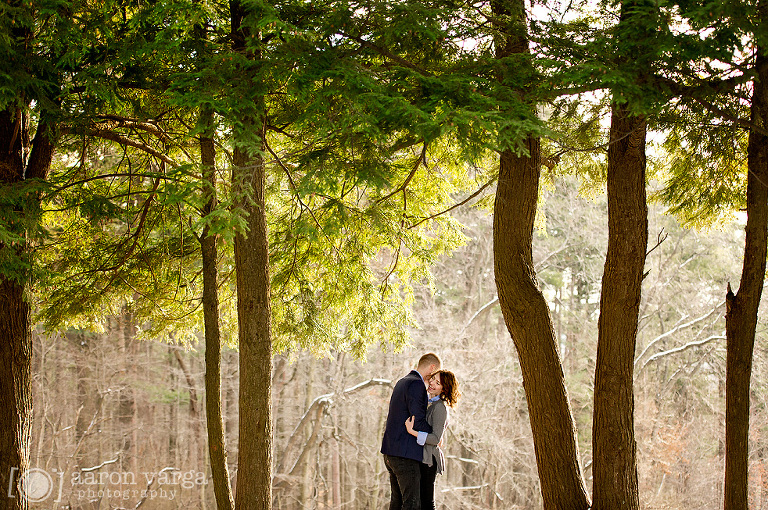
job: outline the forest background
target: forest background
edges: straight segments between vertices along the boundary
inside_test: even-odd
[[[764,284],[768,231],[768,68],[764,1],[680,2],[525,3],[521,1],[287,2],[153,2],[36,0],[3,2],[0,29],[0,208],[0,353],[0,442],[1,508],[380,508],[388,498],[388,481],[378,449],[391,385],[426,351],[436,351],[457,375],[464,395],[450,422],[447,473],[438,480],[439,500],[448,508],[761,508],[768,499],[765,454],[764,325],[757,317]]]

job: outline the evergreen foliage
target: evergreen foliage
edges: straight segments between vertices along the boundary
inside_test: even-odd
[[[370,341],[405,343],[413,283],[429,280],[429,265],[463,241],[457,224],[450,216],[439,214],[449,208],[458,194],[471,191],[476,179],[467,178],[465,165],[446,141],[439,140],[442,119],[433,119],[437,106],[413,100],[413,89],[398,91],[404,80],[423,87],[407,69],[388,69],[378,51],[366,56],[374,72],[362,73],[361,60],[348,55],[351,37],[342,44],[319,38],[325,28],[307,25],[306,17],[318,13],[301,3],[273,8],[260,3],[247,22],[260,31],[265,53],[256,63],[227,49],[225,5],[205,12],[202,4],[177,2],[120,8],[121,15],[101,19],[102,28],[91,35],[105,34],[74,66],[90,73],[80,77],[83,90],[97,90],[64,127],[59,159],[44,196],[49,250],[40,252],[45,271],[41,316],[49,326],[95,324],[125,306],[138,317],[146,318],[146,336],[190,339],[199,327],[199,263],[195,239],[206,225],[227,243],[242,225],[230,188],[220,183],[218,208],[201,220],[199,155],[194,141],[201,131],[193,119],[202,106],[216,111],[216,136],[224,150],[219,169],[228,168],[232,134],[239,121],[262,107],[251,99],[265,95],[269,134],[270,179],[268,183],[276,344],[278,348],[304,347],[323,352],[329,347],[349,349],[362,357]],[[401,26],[411,25],[413,12],[382,4],[383,15],[399,16]],[[234,74],[248,68],[255,78],[247,90],[232,88]],[[198,38],[190,21],[206,20],[207,40]],[[95,75],[122,69],[122,74],[106,82]],[[419,27],[425,38],[437,28],[434,20]],[[440,60],[429,54],[418,54],[420,65]],[[221,262],[226,276],[231,254],[225,251]],[[120,45],[110,37],[121,33]],[[341,21],[330,14],[328,24]],[[227,278],[223,288],[233,290]]]
[[[663,137],[657,198],[688,225],[702,227],[724,219],[745,204],[746,130],[766,130],[748,119],[756,49],[765,47],[764,7],[754,0],[715,2],[629,0],[600,2],[592,13],[587,3],[552,6],[540,20],[534,5],[527,14],[506,2],[301,0],[236,2],[175,0],[139,3],[116,0],[36,0],[4,2],[0,8],[0,120],[18,130],[0,141],[13,149],[21,136],[20,169],[34,156],[32,139],[47,136],[56,143],[57,159],[46,179],[27,179],[0,167],[0,274],[7,281],[34,282],[31,293],[46,328],[95,327],[124,308],[139,320],[144,337],[193,342],[202,327],[200,238],[205,231],[219,236],[223,322],[232,342],[235,321],[233,239],[248,227],[240,204],[255,199],[229,177],[239,154],[262,158],[267,164],[266,211],[269,227],[273,343],[276,350],[307,349],[321,355],[338,349],[362,358],[371,344],[407,344],[415,285],[435,286],[429,268],[464,242],[463,227],[450,211],[477,198],[497,179],[498,153],[526,154],[526,139],[544,137],[545,185],[572,171],[582,175],[582,194],[593,194],[606,178],[607,116],[612,107],[644,120]],[[217,145],[216,185],[205,179],[198,139],[212,133]],[[542,285],[559,286],[563,271],[583,271],[585,262],[571,248],[566,269],[541,273]],[[532,44],[498,58],[498,46],[530,31]],[[210,187],[215,186],[219,204],[207,210]],[[230,24],[235,17],[243,29],[233,34]],[[199,120],[211,111],[214,125]]]
[[[411,282],[429,280],[429,264],[461,243],[460,226],[448,215],[435,215],[494,178],[487,157],[504,148],[520,149],[519,141],[532,132],[550,136],[545,163],[553,169],[570,157],[581,171],[600,182],[604,177],[600,90],[614,90],[614,101],[631,100],[641,112],[660,112],[656,126],[668,130],[669,180],[659,197],[690,222],[701,225],[739,204],[743,183],[737,174],[744,152],[738,129],[700,105],[704,100],[739,117],[739,87],[730,101],[721,94],[722,82],[734,82],[734,73],[718,66],[745,51],[745,35],[757,33],[755,6],[747,2],[711,5],[636,3],[633,23],[615,31],[615,4],[602,3],[598,15],[551,11],[549,19],[532,21],[533,55],[493,59],[494,26],[485,7],[448,1],[428,2],[250,2],[247,22],[260,37],[261,58],[255,62],[229,50],[227,4],[174,1],[145,4],[40,1],[31,11],[20,5],[5,4],[2,87],[3,106],[34,97],[31,119],[50,111],[56,112],[61,137],[58,164],[48,184],[3,193],[10,212],[21,195],[44,193],[49,252],[41,252],[46,267],[42,316],[50,324],[85,324],[77,317],[90,310],[89,322],[130,302],[136,313],[151,319],[153,334],[171,326],[177,318],[188,317],[188,332],[194,329],[197,298],[195,238],[202,231],[195,112],[206,106],[216,111],[216,135],[222,149],[220,172],[228,169],[231,136],[239,121],[262,108],[252,98],[266,96],[270,169],[271,234],[275,314],[280,346],[349,345],[358,353],[375,331],[404,331]],[[242,226],[222,178],[219,207],[203,221],[226,241]],[[35,33],[36,56],[24,66],[14,65],[22,56],[11,41],[25,31]],[[523,88],[529,99],[549,102],[546,129],[515,91]],[[10,214],[2,229],[2,240],[11,245],[19,236]],[[246,68],[254,75],[245,91],[231,77]],[[22,263],[15,258],[4,263],[4,274],[12,274]],[[570,93],[596,90],[596,101]],[[641,78],[638,70],[651,66],[655,75]],[[727,12],[728,23],[711,24]],[[202,40],[193,30],[204,25]],[[39,222],[31,218],[28,233]]]
[[[659,196],[689,223],[701,225],[741,205],[744,142],[739,128],[722,120],[722,111],[743,119],[745,87],[736,70],[743,68],[749,41],[761,36],[755,3],[634,3],[632,24],[617,25],[616,4],[602,3],[597,15],[551,9],[549,19],[532,21],[533,54],[493,59],[493,39],[500,21],[490,24],[488,6],[446,2],[249,2],[247,22],[261,38],[247,43],[264,51],[256,62],[228,49],[228,4],[172,1],[138,5],[117,1],[100,4],[41,0],[31,7],[5,3],[2,28],[4,69],[0,77],[3,108],[29,104],[28,122],[53,114],[60,134],[59,159],[49,182],[3,189],[5,217],[0,233],[3,244],[19,243],[22,230],[41,239],[45,297],[41,315],[49,325],[94,321],[129,302],[136,313],[151,319],[153,335],[186,316],[193,331],[199,292],[194,239],[202,230],[196,112],[204,106],[215,110],[222,172],[228,167],[231,135],[241,120],[265,107],[269,134],[271,234],[275,314],[280,347],[348,345],[360,354],[375,331],[404,332],[411,282],[429,280],[429,264],[461,243],[460,226],[443,211],[493,178],[493,169],[474,170],[496,151],[514,147],[530,132],[551,137],[545,164],[555,169],[563,158],[577,160],[580,171],[599,181],[604,177],[601,90],[611,90],[615,101],[629,101],[640,112],[658,112],[654,125],[666,130],[669,180]],[[221,205],[203,221],[228,242],[243,222],[231,208],[232,197],[220,178]],[[20,200],[34,200],[43,193],[46,229],[34,234],[39,221],[30,217],[20,231],[13,211]],[[546,128],[515,91],[525,89],[528,100],[549,102]],[[24,263],[4,249],[3,274],[22,274]],[[232,77],[245,68],[254,76],[245,90]],[[32,59],[18,41],[34,33]],[[596,101],[569,94],[596,90]],[[254,103],[256,97],[267,97],[265,106]],[[204,25],[205,38],[193,32]]]

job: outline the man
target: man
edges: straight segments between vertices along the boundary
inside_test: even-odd
[[[431,429],[426,420],[426,414],[428,397],[426,389],[429,376],[441,368],[441,361],[435,353],[427,353],[421,357],[416,368],[396,383],[391,397],[381,451],[384,455],[385,465],[390,474],[391,492],[390,510],[420,510],[420,464],[423,458],[423,447],[427,434]],[[415,416],[414,429],[422,432],[416,437],[409,434],[404,423],[410,416]]]

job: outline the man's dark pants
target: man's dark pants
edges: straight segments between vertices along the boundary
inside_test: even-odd
[[[421,462],[403,457],[384,455],[384,459],[385,465],[390,474],[391,492],[391,498],[389,510],[420,510],[421,506],[420,501],[420,466]]]

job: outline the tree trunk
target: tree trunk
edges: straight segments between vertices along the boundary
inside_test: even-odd
[[[0,509],[20,509],[27,508],[26,501],[15,491],[11,489],[11,483],[21,480],[20,475],[28,469],[32,411],[32,398],[30,373],[32,348],[29,324],[30,314],[29,304],[24,297],[24,286],[2,276],[0,283],[0,334],[2,367],[0,371],[0,405],[4,411],[0,415],[0,469],[3,492],[10,492],[0,497]]]
[[[227,454],[222,412],[221,383],[221,340],[219,316],[217,244],[216,235],[211,233],[207,224],[200,238],[203,270],[203,305],[205,336],[205,366],[206,410],[208,442],[215,497],[218,510],[230,510],[235,506],[227,466]],[[200,140],[204,181],[203,186],[208,199],[204,208],[204,216],[209,215],[217,206],[216,187],[215,148],[212,134],[213,114],[211,110],[205,109],[201,115],[201,123],[206,131]]]
[[[502,313],[518,353],[528,406],[543,500],[545,509],[587,509],[589,503],[578,460],[578,448],[575,429],[548,305],[538,286],[532,258],[532,235],[538,195],[539,165],[539,139],[530,137],[526,143],[531,156],[517,156],[508,151],[501,154],[499,179],[494,208],[494,261],[496,284]]]
[[[30,143],[28,106],[31,99],[18,91],[18,96],[0,108],[0,195],[0,220],[3,226],[20,239],[10,244],[0,243],[0,337],[0,407],[0,488],[5,494],[0,495],[0,509],[26,509],[29,504],[10,487],[17,480],[23,481],[23,475],[29,467],[31,422],[32,418],[32,393],[31,376],[32,340],[30,322],[29,290],[33,257],[27,229],[39,221],[40,204],[38,197],[28,193],[21,201],[15,202],[9,190],[23,185],[26,180],[47,178],[56,140],[46,111],[41,111],[34,139]],[[7,50],[23,57],[31,51],[34,35],[27,23],[20,22],[11,27],[11,37],[4,44],[14,45]],[[20,1],[8,3],[14,8],[23,9]],[[38,108],[42,108],[40,99],[51,99],[37,97]],[[48,83],[57,77],[48,75]]]
[[[308,506],[315,488],[312,482],[312,463],[307,459],[301,465],[301,472],[299,508],[309,508]],[[304,409],[309,409],[314,397],[312,393],[314,386],[316,360],[311,360],[307,369],[307,380],[305,397],[304,402]]]
[[[233,191],[235,195],[235,207],[245,220],[245,228],[236,234],[234,246],[236,275],[240,359],[239,432],[239,456],[235,502],[237,510],[270,510],[272,502],[271,479],[272,453],[272,415],[271,392],[272,363],[270,287],[265,195],[266,169],[264,158],[265,119],[263,102],[252,98],[253,79],[245,69],[241,75],[241,88],[244,101],[252,101],[234,132],[235,148],[233,152]],[[246,14],[244,6],[235,0],[230,3],[232,23],[233,51],[257,62],[260,57],[255,47],[246,45],[246,41],[258,40],[261,35],[252,33],[243,20]]]
[[[137,359],[137,345],[135,335],[135,326],[133,314],[125,308],[118,319],[122,344],[122,353],[128,362],[125,374],[124,385],[119,394],[117,416],[122,437],[120,462],[122,471],[138,473],[138,425],[136,389],[129,382],[137,379],[136,363]],[[173,463],[176,451],[176,432],[177,422],[175,414],[177,404],[168,405],[169,417],[168,440],[168,452]],[[170,372],[172,379],[174,373]]]
[[[0,257],[4,271],[0,276],[0,375],[0,406],[4,410],[0,414],[0,480],[4,494],[0,498],[0,509],[27,509],[29,504],[11,486],[16,482],[23,482],[23,475],[29,466],[32,407],[31,367],[32,359],[32,339],[30,325],[30,305],[26,295],[30,280],[29,268],[32,262],[32,255],[26,230],[30,223],[38,222],[39,204],[35,197],[27,196],[21,203],[8,201],[0,204],[0,216],[6,227],[22,240],[11,245],[0,243]],[[28,119],[22,109],[0,111],[0,146],[5,148],[0,152],[0,190],[23,185],[26,179],[46,179],[52,157],[54,144],[48,125],[42,122],[38,126],[26,167],[23,158]],[[0,192],[2,196],[13,196],[13,193]]]
[[[576,432],[548,305],[538,286],[532,255],[532,235],[538,199],[541,160],[540,139],[531,136],[524,142],[528,155],[516,155],[510,150],[503,151],[500,158],[499,178],[495,201],[493,230],[495,279],[502,314],[518,353],[527,400],[543,500],[545,509],[587,509],[589,503],[580,468]],[[499,33],[496,43],[496,58],[529,53],[524,5],[520,0],[494,0],[491,5]],[[508,71],[502,70],[499,74],[500,81],[504,82]]]
[[[612,109],[607,182],[609,238],[602,282],[594,395],[595,402],[593,426],[593,510],[638,509],[639,505],[634,428],[633,367],[642,284],[647,245],[647,208],[645,186],[645,141],[646,125],[644,117],[631,115],[626,106],[614,105]]]
[[[163,430],[167,433],[167,458],[166,463],[169,465],[180,465],[178,441],[180,437],[178,414],[179,400],[178,392],[180,388],[177,382],[176,374],[173,369],[173,355],[168,351],[166,370],[168,375],[168,379],[165,383],[174,396],[173,401],[168,403],[166,407],[168,413],[167,428]],[[135,406],[135,402],[132,398],[129,410]],[[131,360],[129,366],[134,366],[135,360]],[[132,376],[130,380],[135,380],[135,374],[131,374]],[[130,470],[134,470],[131,466]],[[134,415],[133,420],[136,420]]]
[[[754,345],[759,305],[765,276],[768,228],[768,137],[751,129],[748,142],[747,219],[743,267],[739,288],[736,294],[732,293],[729,285],[726,301],[727,306],[726,319],[727,354],[726,367],[726,445],[724,501],[724,510],[746,510],[748,506],[748,443],[750,399],[749,393]],[[758,46],[756,65],[757,76],[753,83],[753,95],[751,109],[751,123],[764,128],[768,127],[768,57],[765,52],[765,46]],[[766,3],[762,2],[761,11],[766,12]]]
[[[340,446],[337,439],[333,438],[330,442],[331,454],[331,470],[332,478],[331,482],[332,494],[332,510],[341,510],[342,506],[341,496],[342,496],[341,470],[340,465]]]
[[[0,368],[0,405],[4,409],[0,416],[0,481],[3,492],[7,489],[10,494],[0,496],[0,508],[6,509],[27,508],[26,504],[19,494],[11,490],[11,486],[28,467],[29,457],[30,422],[32,415],[31,385],[30,372],[32,353],[29,304],[24,298],[26,281],[14,280],[11,275],[1,274],[0,279],[0,355],[3,364]],[[21,111],[0,111],[0,147],[11,147],[10,151],[0,151],[0,183],[4,188],[16,185],[23,180],[22,143],[17,131],[21,128]],[[15,258],[23,256],[23,248],[0,244],[0,255],[4,258]],[[2,211],[3,220],[19,213],[17,205],[2,203],[3,209],[10,208],[12,212]],[[5,228],[14,228],[9,225]]]
[[[261,156],[248,157],[238,148],[234,153],[234,178],[240,182],[252,178],[253,201],[247,200],[240,204],[247,212],[248,232],[238,233],[235,239],[235,258],[239,331],[240,369],[238,482],[235,503],[239,510],[269,510],[271,506],[272,424],[271,389],[272,350],[271,345],[268,254],[264,193],[265,168]]]

